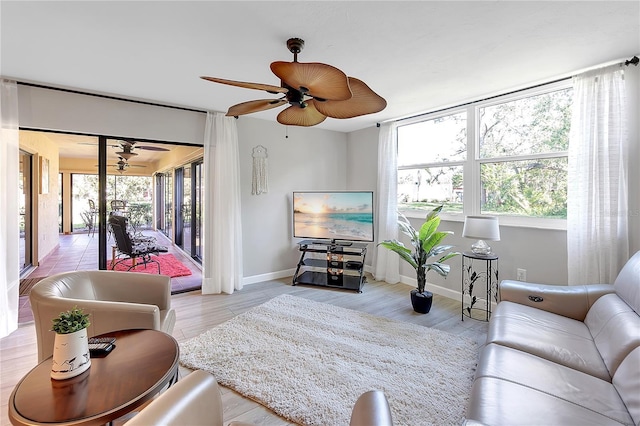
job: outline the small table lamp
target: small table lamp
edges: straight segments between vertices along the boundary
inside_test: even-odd
[[[478,239],[478,241],[471,246],[472,252],[479,255],[487,255],[491,253],[491,247],[483,240],[500,241],[500,235],[498,219],[499,218],[491,216],[466,216],[462,236],[468,238]]]

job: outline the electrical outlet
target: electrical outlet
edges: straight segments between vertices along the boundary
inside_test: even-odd
[[[516,279],[519,281],[526,281],[526,269],[524,269],[518,268],[517,270]]]

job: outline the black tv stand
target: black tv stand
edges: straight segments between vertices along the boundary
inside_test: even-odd
[[[364,275],[364,263],[368,244],[364,243],[345,241],[327,241],[303,240],[298,243],[301,254],[293,280],[293,286],[300,284],[339,288],[361,292],[366,279]]]

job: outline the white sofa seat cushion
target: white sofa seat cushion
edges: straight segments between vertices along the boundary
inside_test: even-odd
[[[467,412],[467,417],[483,424],[494,426],[524,426],[541,425],[568,426],[573,425],[577,426],[634,425],[630,422],[622,423],[584,407],[553,396],[536,389],[530,388],[523,384],[513,383],[500,378],[480,377],[475,380],[472,388],[469,408]]]
[[[492,315],[486,343],[494,343],[521,350],[568,367],[578,370],[610,382],[611,377],[607,368],[600,355],[589,330],[585,323],[549,312],[507,301],[501,301]]]
[[[483,349],[476,374],[476,378],[489,378],[498,379],[521,386],[530,390],[535,390],[561,400],[553,402],[553,406],[574,405],[588,411],[592,411],[595,418],[600,420],[601,416],[622,424],[634,424],[623,401],[612,383],[579,371],[512,348],[494,344],[489,344]],[[549,424],[561,424],[557,418]],[[519,397],[515,394],[510,396],[510,401]],[[513,392],[519,392],[515,387]]]

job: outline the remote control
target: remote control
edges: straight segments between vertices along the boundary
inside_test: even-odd
[[[116,340],[116,338],[112,337],[92,337],[88,339],[88,343],[90,344],[99,343],[105,343],[114,344]]]
[[[116,347],[112,343],[89,343],[89,351],[91,356],[102,356],[106,355],[110,352]]]

